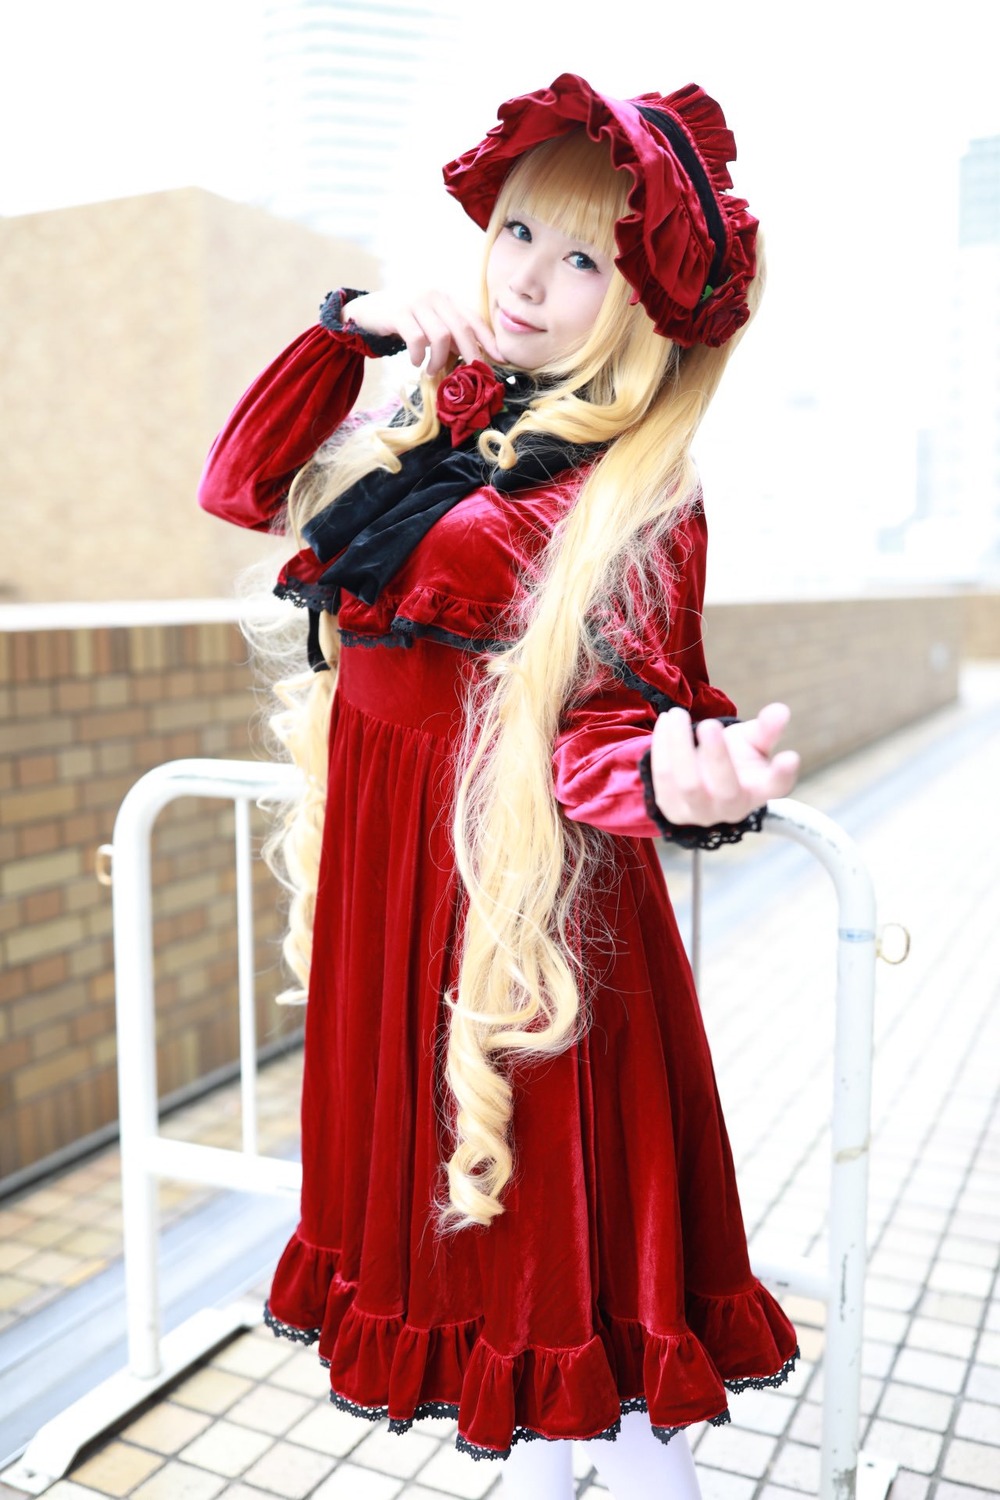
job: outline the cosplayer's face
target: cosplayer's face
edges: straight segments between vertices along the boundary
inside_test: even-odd
[[[526,213],[507,219],[488,256],[486,278],[490,316],[496,340],[505,362],[529,371],[559,360],[583,344],[594,325],[612,277],[614,263],[593,246],[567,237],[561,231]]]

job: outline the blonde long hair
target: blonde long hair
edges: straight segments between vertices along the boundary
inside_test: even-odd
[[[481,689],[469,701],[454,809],[454,857],[467,900],[456,990],[446,998],[450,1014],[446,1069],[454,1146],[447,1164],[448,1199],[439,1206],[442,1229],[486,1224],[503,1211],[502,1196],[513,1170],[511,1060],[557,1054],[571,1045],[587,1022],[579,934],[586,893],[600,859],[600,839],[563,815],[554,797],[551,756],[561,717],[599,675],[594,622],[607,626],[607,600],[620,601],[625,629],[636,623],[629,611],[666,610],[661,583],[648,561],[698,487],[689,447],[734,347],[679,349],[658,334],[616,270],[599,317],[584,345],[546,372],[552,380],[506,436],[490,431],[480,437],[480,450],[502,469],[515,463],[518,437],[539,430],[576,442],[607,442],[608,447],[586,475],[516,607],[515,644],[488,661]],[[528,213],[612,255],[614,222],[625,212],[629,178],[612,168],[607,150],[576,131],[521,157],[503,186],[487,234],[487,249],[513,212]],[[324,649],[334,671],[279,684],[286,708],[274,721],[279,736],[307,775],[307,793],[280,840],[284,876],[293,893],[285,956],[303,986],[307,983],[325,789],[326,727],[336,671],[336,633],[324,616]],[[407,406],[405,426],[364,428],[305,467],[293,486],[288,512],[297,536],[305,521],[375,466],[398,470],[399,454],[436,434],[435,381],[422,378],[420,400]]]

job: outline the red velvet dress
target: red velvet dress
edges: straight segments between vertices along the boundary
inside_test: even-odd
[[[792,1325],[750,1272],[733,1166],[696,994],[663,880],[637,769],[660,705],[673,700],[700,718],[733,712],[728,698],[708,685],[700,640],[705,531],[700,510],[681,521],[673,542],[670,633],[635,639],[624,682],[611,675],[564,723],[553,752],[554,790],[566,816],[608,831],[612,863],[596,899],[604,931],[584,956],[589,1030],[568,1052],[514,1073],[515,1174],[494,1224],[439,1237],[434,1227],[448,1145],[441,1123],[447,1017],[441,998],[454,979],[459,898],[449,835],[456,741],[466,684],[477,676],[521,575],[569,499],[570,485],[558,483],[506,497],[483,487],[433,526],[373,607],[345,594],[339,618],[344,644],[330,727],[329,789],[306,1020],[301,1221],[275,1273],[267,1317],[276,1331],[319,1346],[337,1405],[405,1427],[424,1414],[458,1416],[459,1445],[477,1456],[505,1456],[515,1439],[613,1436],[622,1410],[645,1409],[660,1437],[701,1420],[727,1420],[727,1391],[781,1381],[797,1353]],[[365,349],[360,339],[315,327],[294,343],[244,396],[211,452],[200,496],[204,508],[246,527],[272,528],[292,474],[345,417],[357,396]],[[310,563],[303,556],[289,566],[298,577]]]

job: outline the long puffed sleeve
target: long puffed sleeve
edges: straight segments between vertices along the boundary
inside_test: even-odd
[[[258,378],[244,394],[210,450],[197,495],[202,508],[237,525],[261,531],[280,530],[281,511],[294,475],[345,420],[357,399],[362,381],[365,355],[372,352],[357,332],[333,332],[319,323],[298,337]]]
[[[569,818],[617,834],[644,837],[656,837],[660,831],[647,812],[639,764],[650,745],[657,712],[637,692],[617,684],[598,694],[568,714],[554,746],[553,765],[555,796]]]
[[[651,803],[648,771],[645,783],[640,769],[648,761],[656,715],[678,705],[688,711],[695,722],[709,718],[732,719],[736,711],[729,697],[709,683],[703,648],[702,617],[707,532],[702,506],[697,503],[679,519],[661,556],[666,606],[662,624],[654,614],[647,614],[639,626],[627,631],[619,620],[597,644],[608,671],[605,680],[565,715],[553,752],[554,794],[569,818],[618,834],[637,837],[674,836],[677,842],[713,847],[734,840],[756,824],[717,825],[712,829],[673,829]]]

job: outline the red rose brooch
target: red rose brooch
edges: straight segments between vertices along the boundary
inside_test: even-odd
[[[487,429],[491,419],[501,411],[504,403],[504,386],[489,366],[478,360],[469,364],[457,366],[441,383],[437,390],[436,410],[439,421],[450,429],[452,446],[456,447],[472,434]]]

